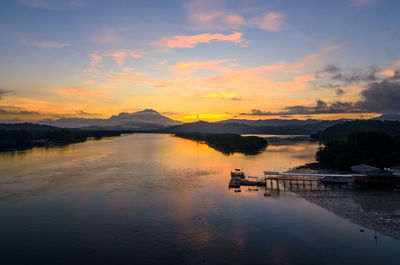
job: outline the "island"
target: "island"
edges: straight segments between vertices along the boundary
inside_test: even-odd
[[[178,137],[203,142],[214,149],[223,153],[229,155],[236,153],[242,153],[248,155],[257,154],[263,151],[268,145],[268,141],[264,138],[259,137],[255,136],[242,136],[238,134],[229,134],[199,133],[176,133],[175,136]]]

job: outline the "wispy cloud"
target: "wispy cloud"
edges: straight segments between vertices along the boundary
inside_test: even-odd
[[[132,52],[134,51],[124,50],[119,50],[121,51],[117,51],[110,53],[106,53],[102,55],[105,56],[110,56],[119,66],[123,65],[124,60],[129,57],[137,59],[144,57],[138,53]]]
[[[214,41],[217,42],[232,42],[237,45],[242,44],[246,45],[246,40],[242,36],[243,34],[239,32],[235,32],[230,35],[221,34],[219,33],[215,34],[211,34],[207,33],[194,35],[185,36],[179,35],[181,36],[175,36],[163,38],[155,42],[151,43],[151,45],[159,47],[176,48],[192,48],[196,47],[199,43],[209,43]]]
[[[83,6],[85,1],[83,0],[13,0],[21,4],[29,6],[36,8],[45,9],[55,10],[69,8],[79,7]]]
[[[261,16],[257,17],[256,17],[244,22],[244,25],[247,26],[253,27],[257,27],[261,29],[273,32],[278,31],[282,28],[283,21],[285,16],[281,13],[275,12],[269,12]]]
[[[97,83],[93,80],[85,80],[84,83],[87,84],[91,85]]]
[[[124,67],[123,70],[124,72],[129,73],[133,71],[134,69],[130,67]]]
[[[242,99],[240,98],[238,93],[226,93],[221,92],[217,93],[209,93],[201,95],[199,96],[203,98],[216,99],[220,99],[236,101],[241,101]]]
[[[235,61],[237,59],[226,59],[224,60],[216,60],[198,61],[194,61],[182,62],[175,65],[169,67],[169,70],[174,72],[181,73],[189,73],[196,72],[200,70],[213,70],[223,72],[227,72],[230,68],[227,66],[223,66],[223,63],[224,64]]]
[[[88,70],[88,72],[94,72],[95,68],[101,66],[102,59],[102,55],[100,55],[96,53],[92,53],[88,55],[90,62],[89,64],[90,66]]]
[[[92,90],[87,89],[79,87],[67,87],[63,88],[60,88],[64,95],[65,94],[72,96],[82,95],[86,96],[90,96],[94,95],[95,96],[106,97],[106,95],[104,92]]]
[[[52,49],[59,49],[71,46],[71,44],[66,42],[48,41],[36,41],[26,37],[22,36],[18,37],[18,40],[25,45],[41,48]]]
[[[282,12],[270,11],[265,12],[260,15],[252,17],[245,17],[239,13],[226,11],[223,7],[216,7],[215,1],[194,0],[187,5],[187,17],[192,24],[196,29],[211,30],[219,30],[234,29],[236,30],[242,27],[251,27],[273,32],[281,30],[284,22],[285,16]]]
[[[48,41],[45,41],[41,42],[36,42],[32,43],[32,47],[33,46],[41,48],[52,49],[52,48],[59,49],[67,47],[72,45],[70,43],[58,42]]]
[[[123,38],[118,30],[115,29],[110,27],[105,27],[96,32],[94,36],[92,37],[92,41],[97,44],[104,45],[115,44],[119,44],[122,42]]]
[[[90,61],[89,66],[88,72],[94,72],[96,68],[100,67],[102,66],[102,62],[104,57],[110,57],[120,66],[122,66],[127,58],[131,58],[138,59],[143,58],[143,55],[141,53],[129,50],[115,50],[117,51],[107,52],[100,52],[92,53],[88,55]]]
[[[366,6],[374,3],[375,2],[377,1],[375,0],[352,0],[352,3],[357,6]]]
[[[79,116],[102,116],[102,114],[98,113],[93,113],[82,110],[76,110],[75,113]]]
[[[3,97],[3,96],[8,94],[12,92],[11,91],[3,89],[0,88],[0,101]]]
[[[31,111],[25,110],[23,108],[12,106],[0,106],[0,115],[8,114],[15,114],[26,115],[37,114],[39,113],[35,111]]]

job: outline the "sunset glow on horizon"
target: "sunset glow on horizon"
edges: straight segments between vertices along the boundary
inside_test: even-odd
[[[293,118],[306,119],[370,118],[385,113],[400,113],[399,98],[400,63],[398,17],[400,2],[393,0],[369,0],[311,1],[248,1],[210,0],[171,1],[8,0],[0,2],[0,65],[0,122],[32,121],[70,117],[91,118],[107,118],[122,112],[133,112],[145,109],[153,109],[170,118],[185,122],[201,120]]]

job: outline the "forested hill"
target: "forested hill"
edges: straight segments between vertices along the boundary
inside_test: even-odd
[[[400,137],[393,137],[384,132],[370,131],[356,131],[351,133],[347,139],[343,140],[335,140],[327,142],[325,146],[318,151],[316,155],[316,159],[323,168],[342,169],[348,170],[350,166],[361,164],[365,164],[381,168],[396,166],[400,165]]]
[[[0,130],[34,130],[36,131],[45,130],[49,131],[54,130],[61,130],[62,128],[47,125],[43,125],[32,123],[14,123],[16,124],[8,123],[0,123]]]
[[[20,124],[0,124],[0,151],[4,151],[31,148],[35,146],[42,146],[65,145],[71,143],[83,142],[87,140],[88,137],[98,138],[113,136],[119,136],[123,132],[119,131],[93,130],[67,129],[50,126],[25,123]]]
[[[351,121],[339,123],[332,126],[324,130],[317,133],[311,135],[311,137],[320,141],[324,143],[334,140],[344,140],[348,138],[348,136],[354,132],[361,131],[367,132],[368,131],[383,132],[387,134],[392,136],[396,136],[400,135],[400,121],[390,121],[368,120],[354,120],[356,121]]]
[[[235,153],[252,154],[257,154],[263,151],[268,145],[267,139],[255,136],[243,136],[236,134],[215,134],[193,133],[178,133],[174,136],[197,141],[202,141],[211,147],[227,155]]]

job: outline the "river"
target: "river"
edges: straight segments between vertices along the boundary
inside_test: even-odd
[[[279,196],[264,197],[264,190],[250,191],[245,187],[240,194],[228,189],[231,169],[240,168],[249,175],[262,177],[262,170],[281,171],[313,161],[318,144],[303,142],[284,145],[272,145],[259,155],[248,155],[236,154],[227,156],[201,143],[166,135],[150,134],[133,134],[59,147],[39,148],[24,151],[0,153],[0,250],[1,264],[364,264],[399,264],[400,240],[378,232],[375,240],[375,231],[354,222],[292,192],[281,192]]]

